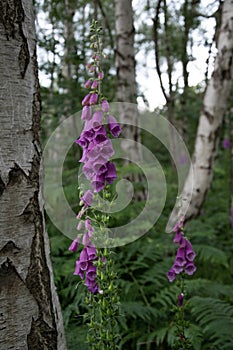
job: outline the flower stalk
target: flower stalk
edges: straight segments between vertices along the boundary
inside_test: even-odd
[[[112,196],[110,185],[115,181],[117,177],[115,164],[111,161],[114,151],[109,133],[115,138],[119,136],[121,129],[115,118],[109,114],[109,105],[107,100],[102,94],[102,87],[104,74],[101,68],[102,49],[101,36],[101,29],[98,25],[98,22],[93,20],[90,30],[91,36],[92,61],[86,65],[92,76],[83,84],[89,91],[82,101],[82,111],[81,118],[84,122],[84,128],[79,138],[75,141],[83,150],[80,162],[83,163],[82,172],[90,182],[91,187],[85,192],[80,191],[80,203],[81,209],[77,216],[79,223],[77,229],[83,231],[82,240],[78,237],[74,240],[68,250],[76,253],[80,241],[83,247],[76,262],[74,275],[79,276],[87,288],[86,302],[88,306],[88,330],[87,341],[90,345],[91,350],[116,350],[119,339],[117,320],[119,309],[119,302],[117,282],[117,275],[114,271],[113,253],[109,248],[110,239],[108,226],[110,217],[107,213],[107,208],[111,202]],[[98,203],[97,209],[91,207],[94,200]]]

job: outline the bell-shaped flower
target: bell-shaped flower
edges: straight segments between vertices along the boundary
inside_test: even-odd
[[[192,275],[196,270],[196,267],[193,262],[188,262],[185,267],[185,271],[188,275]]]
[[[176,277],[176,273],[172,267],[167,273],[168,280],[171,282],[173,282],[174,281]]]
[[[186,256],[187,260],[192,261],[193,261],[196,255],[194,251],[191,243],[189,243],[191,242],[187,240],[186,243],[186,249],[185,247],[186,252]]]
[[[96,192],[99,192],[104,188],[105,184],[105,180],[104,175],[95,175],[92,182],[92,186]]]
[[[96,267],[93,265],[91,265],[88,269],[86,273],[86,278],[87,278],[92,281],[95,281],[96,277]]]
[[[90,219],[86,219],[85,222],[85,227],[89,233],[92,232],[94,232],[94,228],[91,224]]]
[[[84,87],[88,89],[91,87],[92,83],[93,82],[89,79],[85,82]]]
[[[79,239],[80,238],[76,237],[71,244],[69,248],[69,251],[72,251],[74,254],[78,249],[79,243]]]
[[[174,243],[180,243],[180,242],[182,238],[182,232],[180,231],[178,231],[175,236],[173,240]]]
[[[107,140],[107,135],[106,130],[103,125],[99,130],[95,132],[94,141],[95,144],[98,144],[103,142]]]
[[[98,95],[95,91],[95,93],[91,94],[89,102],[90,105],[94,105],[98,103]]]
[[[102,102],[101,107],[103,112],[109,112],[109,104],[107,100],[105,98]]]
[[[98,78],[99,80],[103,80],[104,76],[104,73],[102,71],[98,73]]]
[[[176,274],[180,274],[183,270],[183,266],[180,265],[175,261],[173,265],[173,270],[174,270]]]
[[[89,246],[90,245],[91,245],[90,237],[88,233],[89,232],[86,232],[83,234],[82,243],[84,246],[85,247]]]
[[[96,90],[98,87],[98,81],[96,80],[94,80],[91,86],[91,90],[92,89]]]
[[[90,105],[90,102],[91,94],[89,93],[83,98],[82,102],[82,106],[86,106]]]
[[[79,275],[81,279],[82,278],[83,280],[84,276],[84,272],[85,271],[81,270],[80,266],[80,262],[78,259],[76,262],[75,268],[74,275]]]
[[[181,266],[184,266],[186,263],[186,252],[184,248],[179,248],[177,251],[176,259],[175,260],[175,264],[177,264]]]
[[[76,143],[83,148],[87,147],[88,143],[88,141],[83,133],[82,134],[79,139],[78,139],[74,142]]]
[[[86,249],[89,260],[95,260],[97,257],[96,253],[97,255],[96,248],[93,246],[88,246]]]
[[[112,183],[117,179],[116,170],[115,164],[112,162],[108,162],[107,165],[107,171],[105,175],[105,179],[108,184],[111,184]]]
[[[84,120],[90,120],[92,116],[92,110],[91,106],[87,105],[84,105],[84,106],[82,110],[81,119]]]
[[[91,180],[95,174],[94,170],[93,169],[93,165],[91,161],[87,161],[84,165],[82,169],[83,174],[85,175],[88,180]]]
[[[91,205],[93,197],[93,192],[91,190],[87,190],[83,196],[82,195],[81,199],[84,203],[84,207],[87,207]]]
[[[114,152],[112,144],[112,142],[108,139],[99,145],[100,149],[101,155],[107,159],[108,159],[113,156]]]
[[[97,130],[102,127],[103,114],[102,113],[100,110],[97,110],[93,115],[93,116],[91,120],[91,125],[94,130]]]
[[[87,278],[86,279],[84,285],[87,286],[88,290],[93,294],[97,293],[99,289],[96,281],[93,281]]]
[[[118,137],[121,132],[121,128],[116,119],[111,115],[109,115],[108,118],[108,126],[111,133],[114,138]]]

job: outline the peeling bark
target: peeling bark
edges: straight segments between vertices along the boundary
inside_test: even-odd
[[[23,350],[56,349],[65,350],[66,348],[61,312],[55,289],[50,259],[49,243],[45,227],[39,175],[41,157],[40,134],[40,115],[41,109],[38,78],[36,52],[36,43],[32,2],[28,0],[0,0],[0,77],[1,81],[0,92],[0,196],[0,318],[0,349],[12,349]]]
[[[225,0],[223,6],[221,26],[219,32],[217,45],[218,49],[213,73],[208,83],[203,101],[203,105],[200,116],[192,163],[194,172],[194,178],[192,181],[192,172],[190,171],[185,183],[182,195],[183,201],[192,191],[192,198],[189,209],[186,215],[186,220],[196,217],[200,212],[202,206],[211,184],[213,173],[214,162],[217,149],[220,129],[222,124],[225,111],[227,107],[227,102],[231,89],[233,81],[233,0]],[[192,189],[193,182],[193,191]]]

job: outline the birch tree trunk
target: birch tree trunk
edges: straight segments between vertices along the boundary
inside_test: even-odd
[[[134,140],[140,143],[132,145],[132,143],[123,142],[122,146],[129,158],[133,161],[141,159],[141,152],[140,145],[141,141],[140,136],[140,130],[138,127],[138,113],[136,103],[137,93],[137,89],[135,68],[136,64],[135,60],[134,43],[134,33],[135,31],[133,23],[133,17],[132,0],[115,0],[115,11],[116,43],[116,49],[115,60],[117,72],[117,101],[122,103],[119,104],[120,109],[120,113],[119,117],[120,121],[123,125],[123,136],[124,138]],[[128,122],[131,126],[124,126]],[[132,102],[132,105],[128,104]]]
[[[31,0],[0,0],[0,121],[1,125],[0,132],[0,213],[0,326],[0,349],[28,350],[52,350],[56,349],[65,350],[66,348],[61,312],[55,289],[50,259],[49,243],[45,227],[39,173],[41,157],[40,136],[40,102],[36,53],[36,44],[33,9]]]
[[[214,70],[212,76],[209,81],[206,90],[203,102],[195,144],[195,147],[192,161],[194,173],[194,182],[192,179],[192,172],[190,171],[185,183],[182,195],[183,201],[192,191],[192,199],[186,216],[186,220],[196,217],[200,211],[211,184],[213,173],[214,162],[218,144],[219,132],[227,105],[227,101],[229,96],[233,81],[233,0],[225,0],[223,4],[222,20],[217,43],[218,51],[215,62]],[[192,180],[193,182],[193,193],[192,190]]]

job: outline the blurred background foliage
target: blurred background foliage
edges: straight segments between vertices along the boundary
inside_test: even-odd
[[[173,262],[175,251],[172,234],[165,233],[166,224],[176,199],[177,194],[176,171],[171,164],[170,157],[160,144],[142,130],[142,143],[152,150],[163,168],[167,183],[167,196],[165,208],[158,221],[148,233],[138,240],[125,246],[113,249],[115,268],[118,274],[121,305],[119,324],[121,339],[120,348],[131,350],[171,350],[174,343],[174,315],[172,308],[176,301],[178,290],[176,284],[169,284],[166,274]],[[230,209],[232,184],[231,150],[222,148],[222,140],[226,137],[230,137],[230,119],[232,115],[228,114],[222,129],[212,185],[200,216],[186,225],[187,236],[192,242],[196,253],[197,272],[186,281],[187,318],[190,322],[188,333],[193,345],[193,350],[233,350],[232,330],[233,326],[233,233],[230,221]],[[114,26],[114,8],[111,1],[45,0],[35,4],[39,20],[37,24],[38,30],[39,58],[41,77],[41,93],[43,106],[42,121],[42,133],[44,146],[51,133],[64,118],[81,109],[81,101],[85,94],[83,83],[87,77],[85,66],[90,55],[88,37],[89,27],[92,18],[98,18],[104,29],[104,45],[107,58],[104,62],[103,69],[105,73],[104,92],[110,101],[114,101],[116,86],[114,62],[115,31]],[[70,242],[51,222],[47,216],[47,224],[51,245],[51,253],[56,285],[62,307],[68,346],[69,350],[88,349],[86,342],[86,328],[83,315],[87,312],[84,300],[86,291],[77,276],[73,276],[75,257],[68,249]],[[169,0],[169,33],[165,32],[162,26],[158,27],[159,35],[161,67],[165,70],[163,63],[166,58],[166,39],[172,41],[172,69],[174,74],[177,70],[176,63],[184,60],[183,34],[184,18],[189,25],[188,50],[185,54],[185,59],[194,60],[191,49],[195,40],[193,33],[197,30],[203,34],[203,42],[206,47],[213,47],[215,38],[211,42],[207,40],[205,27],[201,26],[201,17],[190,18],[191,14],[185,10],[184,6],[195,2],[181,1],[180,6]],[[174,123],[183,136],[190,153],[192,153],[203,94],[206,85],[206,75],[198,86],[183,86],[176,83],[173,87],[172,96],[174,100],[173,109]],[[68,153],[64,166],[63,183],[67,200],[76,214],[79,209],[79,197],[77,181],[77,166],[81,151],[75,144]],[[146,54],[154,51],[153,32],[151,22],[139,20],[135,13],[136,29],[135,53],[143,49]],[[143,206],[143,202],[135,201],[114,218],[118,226],[130,221]],[[196,1],[195,11],[216,19],[219,1],[212,1],[212,8],[206,7],[209,12],[203,12],[200,1]],[[143,16],[150,16],[156,9],[157,1],[144,1]],[[122,177],[139,170],[132,165],[122,168],[119,161],[118,167]],[[164,105],[155,111],[166,116],[168,106]],[[141,87],[138,83],[138,95],[148,104]],[[135,183],[135,187],[144,185]]]

